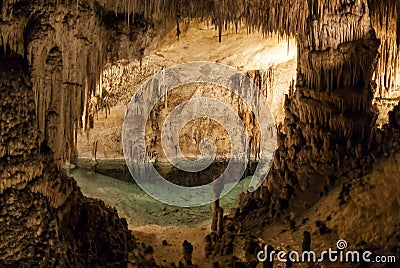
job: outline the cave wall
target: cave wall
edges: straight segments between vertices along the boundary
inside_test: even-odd
[[[76,132],[89,121],[88,100],[95,91],[97,82],[105,62],[124,57],[142,57],[143,47],[152,38],[151,25],[140,16],[128,26],[124,18],[109,12],[93,1],[70,2],[66,1],[0,1],[0,122],[1,128],[0,151],[0,201],[2,205],[0,214],[0,267],[126,267],[129,260],[140,263],[144,261],[139,253],[134,255],[135,243],[124,219],[120,219],[115,209],[107,207],[103,202],[90,199],[83,196],[75,181],[61,170],[61,162],[73,155]]]
[[[70,159],[74,152],[77,133],[80,128],[85,129],[93,116],[88,111],[89,99],[96,94],[102,97],[100,75],[105,64],[114,60],[126,58],[142,58],[144,49],[152,38],[152,25],[142,17],[138,16],[128,24],[123,15],[116,15],[112,12],[105,9],[95,1],[80,1],[76,2],[60,1],[3,1],[0,20],[1,38],[0,47],[3,55],[7,57],[13,54],[24,56],[29,64],[32,85],[36,107],[38,129],[42,134],[41,139],[47,143],[54,153],[55,157],[59,164],[65,159]],[[95,90],[100,83],[99,90]]]
[[[0,109],[1,139],[0,146],[0,201],[2,205],[0,213],[0,266],[5,267],[122,267],[127,265],[128,254],[135,246],[135,241],[128,230],[126,221],[119,218],[115,209],[107,208],[104,203],[84,197],[73,179],[66,176],[54,162],[51,150],[45,143],[41,142],[36,124],[34,92],[31,86],[28,67],[23,59],[2,59],[0,67],[0,98],[2,102]]]
[[[393,17],[394,12],[390,13],[386,22],[383,18],[384,10],[377,11],[378,7],[385,6],[396,2],[374,2],[369,9],[371,3],[361,1],[309,1],[307,23],[303,31],[298,32],[298,72],[295,90],[291,90],[285,101],[285,122],[278,126],[278,145],[272,169],[264,186],[240,202],[239,211],[245,207],[247,201],[255,197],[271,218],[286,217],[292,218],[309,208],[331,189],[346,178],[358,178],[369,172],[374,161],[382,155],[389,155],[393,149],[391,140],[393,136],[387,125],[384,130],[374,128],[379,111],[373,104],[374,95],[382,88],[383,77],[387,78],[395,72],[389,66],[396,67],[397,63],[386,64],[387,57],[382,56],[382,52],[388,53],[397,49],[395,25],[386,35],[379,31],[380,40],[375,31],[383,28]],[[390,119],[394,122],[397,115],[393,112]],[[388,141],[388,146],[381,146],[383,141]],[[390,44],[386,46],[381,46],[381,41]],[[378,18],[376,12],[382,12]]]
[[[400,53],[399,55],[400,33],[400,20],[398,15],[400,14],[400,5],[399,1],[388,0],[386,1],[369,1],[371,20],[373,26],[376,31],[377,36],[381,41],[381,45],[379,49],[379,58],[376,71],[374,78],[377,82],[377,90],[376,90],[374,103],[378,108],[380,113],[377,124],[382,125],[388,122],[387,113],[393,109],[396,106],[400,99],[400,69],[398,68]]]

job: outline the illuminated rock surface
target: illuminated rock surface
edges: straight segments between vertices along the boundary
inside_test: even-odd
[[[289,36],[296,37],[298,48],[297,80],[285,101],[285,119],[280,128],[279,147],[267,183],[254,194],[243,194],[239,200],[237,211],[225,224],[226,231],[222,237],[214,237],[210,250],[219,255],[235,255],[242,262],[250,262],[262,232],[258,234],[254,225],[264,227],[277,222],[288,225],[291,220],[299,224],[298,216],[317,205],[323,196],[341,188],[337,205],[342,212],[334,218],[336,235],[348,235],[354,244],[366,244],[386,254],[399,254],[399,231],[394,226],[398,221],[398,199],[386,184],[370,195],[390,201],[387,212],[383,206],[369,209],[367,214],[359,213],[344,227],[336,226],[352,211],[363,211],[362,200],[371,205],[373,197],[363,197],[355,182],[370,183],[372,188],[380,182],[366,178],[376,160],[394,155],[399,151],[398,106],[390,115],[390,124],[381,129],[374,128],[377,115],[372,101],[375,95],[377,105],[395,107],[399,96],[398,86],[399,4],[397,0],[330,0],[206,1],[189,1],[184,6],[178,1],[147,0],[143,1],[48,1],[2,0],[0,4],[0,125],[0,197],[1,201],[0,234],[0,264],[4,266],[31,267],[125,267],[130,253],[132,262],[146,262],[141,249],[137,248],[124,220],[119,219],[115,210],[108,208],[101,202],[84,197],[74,181],[60,170],[62,162],[74,156],[78,129],[85,129],[95,122],[95,109],[107,109],[103,102],[107,97],[103,91],[101,74],[106,63],[122,59],[143,59],[145,48],[149,46],[154,35],[152,19],[184,25],[185,20],[197,18],[210,22],[219,30],[219,39],[223,42],[225,28],[235,29],[242,23],[251,31],[260,30],[265,36],[277,32],[284,41]],[[384,209],[389,223],[376,234],[371,235],[382,219]],[[340,237],[321,237],[322,244]],[[360,227],[366,230],[365,235],[357,233]],[[387,172],[396,184],[394,173]],[[356,224],[357,219],[368,223]],[[262,215],[263,221],[254,219]],[[236,250],[246,248],[247,252]],[[146,267],[155,267],[148,263]]]

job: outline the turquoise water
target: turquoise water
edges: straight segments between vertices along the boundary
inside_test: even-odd
[[[94,198],[101,199],[108,205],[116,208],[120,216],[126,218],[130,226],[142,226],[152,224],[163,226],[198,226],[207,223],[211,218],[211,204],[200,207],[192,208],[184,208],[167,205],[153,198],[143,191],[138,185],[102,175],[83,169],[70,170],[70,175],[76,179],[80,188],[85,195]],[[252,177],[248,177],[235,186],[233,190],[221,199],[220,203],[226,214],[232,208],[236,207],[238,197],[240,193],[246,191]]]

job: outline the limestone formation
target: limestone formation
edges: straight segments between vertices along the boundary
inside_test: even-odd
[[[298,33],[298,75],[295,88],[291,90],[285,101],[285,123],[278,128],[278,148],[275,155],[273,167],[263,187],[252,194],[241,195],[238,200],[238,210],[242,215],[234,215],[234,222],[251,222],[251,218],[258,213],[266,213],[270,219],[294,220],[284,215],[298,214],[310,207],[341,180],[360,177],[369,171],[375,159],[396,152],[395,145],[390,140],[396,140],[399,134],[396,129],[398,109],[394,109],[390,116],[390,125],[386,125],[382,130],[375,127],[377,111],[372,102],[376,90],[382,88],[382,77],[377,77],[376,72],[386,75],[393,71],[379,69],[382,65],[387,67],[377,55],[379,50],[396,50],[396,42],[391,42],[388,49],[380,45],[380,40],[376,37],[375,28],[380,34],[376,15],[385,13],[376,9],[382,5],[376,3],[371,6],[371,13],[367,1],[309,1],[308,14],[308,22],[304,31]],[[338,206],[349,201],[349,185],[345,183],[339,197]],[[319,222],[318,227],[321,235],[331,231],[324,222]],[[391,10],[395,3],[388,0],[388,4],[381,4]],[[387,21],[380,18],[380,25],[387,25]],[[392,38],[397,37],[390,29]],[[306,238],[307,245],[311,242]]]
[[[13,54],[23,55],[28,62],[31,76],[35,102],[38,128],[42,135],[40,140],[45,140],[53,151],[57,161],[61,163],[63,159],[70,159],[74,154],[77,131],[82,127],[86,128],[93,117],[89,112],[89,102],[92,96],[97,96],[100,102],[103,97],[100,75],[104,65],[108,62],[124,58],[140,58],[152,35],[150,23],[138,17],[126,24],[124,17],[114,15],[100,6],[98,2],[92,1],[63,2],[59,1],[33,1],[29,2],[3,1],[0,23],[1,40],[0,45],[2,54],[6,55]]]
[[[280,213],[287,207],[297,206],[305,201],[304,208],[313,204],[313,197],[308,200],[300,201],[297,197],[295,203],[291,204],[292,196],[299,192],[308,191],[316,199],[325,191],[324,186],[330,186],[321,181],[323,176],[341,177],[343,170],[350,169],[356,170],[362,168],[356,159],[363,158],[362,143],[367,143],[376,119],[376,115],[372,106],[374,87],[370,82],[373,74],[379,43],[370,24],[368,9],[366,1],[359,1],[345,5],[328,1],[320,2],[309,9],[310,22],[306,31],[299,36],[298,75],[296,89],[292,96],[288,96],[285,103],[286,117],[280,139],[282,139],[275,158],[273,169],[268,180],[268,189],[272,194],[270,207]],[[350,156],[349,161],[341,161],[346,153]],[[344,16],[348,20],[347,24],[342,23]],[[327,26],[330,27],[322,31],[316,30]]]
[[[136,243],[128,230],[126,221],[118,217],[116,210],[108,207],[103,202],[93,200],[83,196],[74,180],[66,176],[54,162],[52,153],[47,144],[40,139],[36,124],[34,93],[30,85],[26,62],[20,58],[12,60],[2,61],[0,68],[0,97],[2,104],[0,108],[1,139],[0,144],[0,199],[2,210],[0,214],[0,267],[88,267],[92,266],[105,267],[117,267],[126,266],[128,258],[128,252],[133,250]]]
[[[253,222],[255,216],[266,215],[264,224],[277,220],[295,220],[290,216],[309,208],[334,186],[348,179],[358,178],[367,172],[376,159],[389,156],[399,151],[399,107],[390,114],[390,122],[381,129],[375,128],[377,111],[373,105],[374,96],[394,102],[399,95],[398,78],[400,28],[399,17],[400,5],[398,0],[268,0],[264,1],[238,0],[215,1],[211,0],[190,1],[158,0],[131,1],[79,0],[64,1],[46,0],[0,0],[0,132],[0,197],[2,206],[0,213],[0,266],[18,267],[123,267],[127,265],[129,251],[132,255],[134,266],[157,267],[153,258],[146,261],[127,228],[126,222],[118,217],[115,210],[107,207],[101,202],[83,197],[74,181],[61,170],[61,162],[74,156],[78,128],[84,129],[93,124],[98,109],[107,109],[107,102],[113,99],[103,88],[101,76],[105,64],[117,60],[133,58],[141,59],[152,37],[152,20],[172,21],[176,23],[178,37],[181,23],[196,18],[212,23],[218,31],[221,42],[224,29],[245,24],[249,32],[258,31],[265,35],[277,34],[283,41],[289,36],[296,36],[298,44],[298,73],[285,100],[285,122],[279,126],[278,147],[273,163],[273,167],[263,188],[241,196],[233,219],[222,222],[222,210],[216,209],[214,231],[210,239],[215,255],[235,254],[235,244],[241,244],[245,250],[244,261],[235,259],[230,262],[238,267],[257,265],[251,259],[257,249],[259,242],[254,234],[243,234],[246,224]],[[344,182],[337,206],[347,203],[349,199],[351,185]],[[386,251],[395,246],[397,235],[379,245]],[[248,73],[257,85],[263,85],[263,73]],[[252,127],[256,125],[251,113],[242,113],[241,118]],[[185,255],[186,263],[190,266],[192,249],[188,245]],[[258,138],[256,128],[250,128],[255,142]],[[321,223],[320,233],[325,233],[329,230]],[[256,141],[251,147],[257,155],[258,147]],[[263,267],[273,267],[270,259]],[[238,113],[246,110],[239,104]],[[208,247],[207,256],[212,255]]]
[[[124,56],[133,56],[139,50],[150,26],[144,20],[141,26],[133,26],[129,29],[115,22],[122,21],[117,18],[109,22],[110,16],[95,3],[81,2],[72,3],[57,1],[0,1],[0,98],[1,102],[0,113],[1,132],[0,149],[0,197],[2,206],[0,234],[1,247],[0,266],[11,267],[125,267],[128,260],[139,263],[145,262],[140,253],[133,253],[136,246],[125,220],[119,218],[115,209],[107,207],[104,203],[84,197],[73,179],[66,176],[61,169],[61,160],[70,158],[73,153],[77,130],[88,122],[87,108],[89,96],[95,93],[97,78],[105,61]],[[129,42],[132,47],[120,45]]]

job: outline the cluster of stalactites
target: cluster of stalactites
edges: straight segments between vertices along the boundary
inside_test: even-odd
[[[374,1],[370,0],[369,3],[371,21],[379,39],[381,39],[380,56],[375,76],[378,83],[379,92],[378,93],[378,97],[385,98],[390,96],[392,90],[399,85],[396,85],[398,68],[400,57],[399,53],[400,37],[400,2],[397,0]]]
[[[299,87],[307,87],[319,91],[333,91],[337,90],[361,88],[369,85],[369,81],[372,73],[369,67],[375,58],[377,42],[374,36],[369,17],[368,6],[366,0],[349,1],[345,0],[336,0],[332,1],[324,0],[311,0],[308,7],[310,16],[306,31],[299,36],[299,51],[298,55],[299,65]]]
[[[237,29],[243,22],[247,27],[249,31],[259,31],[266,35],[273,33],[278,33],[282,36],[293,36],[305,27],[306,19],[308,15],[306,5],[306,1],[268,0],[263,1],[245,0],[185,0],[117,0],[112,2],[103,0],[97,1],[107,9],[119,13],[128,14],[127,18],[134,16],[134,14],[142,14],[148,18],[155,18],[163,20],[173,19],[178,21],[181,19],[199,19],[211,22],[219,29],[220,39],[223,30],[233,26]]]
[[[360,22],[360,17],[370,14],[372,25],[376,30],[378,38],[381,39],[380,58],[375,76],[378,86],[380,97],[387,97],[388,93],[396,87],[399,56],[398,48],[400,41],[400,19],[397,15],[400,11],[400,2],[396,0],[296,0],[289,1],[285,0],[267,0],[263,1],[245,0],[160,0],[119,0],[111,2],[99,0],[100,4],[117,13],[133,14],[138,13],[150,18],[167,19],[186,19],[198,18],[209,21],[214,24],[219,31],[220,40],[224,29],[232,26],[237,28],[241,23],[245,24],[249,32],[259,31],[266,36],[276,32],[282,36],[291,36],[311,30],[309,45],[317,50],[324,50],[328,48],[336,48],[341,44],[354,40],[363,39],[370,30],[369,21]],[[341,29],[335,32],[328,28],[339,24]],[[312,24],[307,26],[307,21]]]
[[[49,20],[42,19],[37,25],[48,25],[47,28],[42,28],[42,33],[33,33],[25,38],[31,39],[26,48],[26,57],[31,68],[32,80],[32,86],[35,96],[37,118],[40,131],[43,135],[43,139],[53,151],[56,159],[60,164],[63,159],[70,159],[74,153],[78,130],[88,124],[88,101],[90,93],[96,88],[97,78],[106,60],[106,54],[103,49],[106,45],[105,40],[109,39],[109,35],[103,31],[95,17],[90,13],[80,14],[86,21],[86,26],[72,28],[78,18],[78,11],[68,12],[67,6],[59,5],[57,16],[49,16]]]

